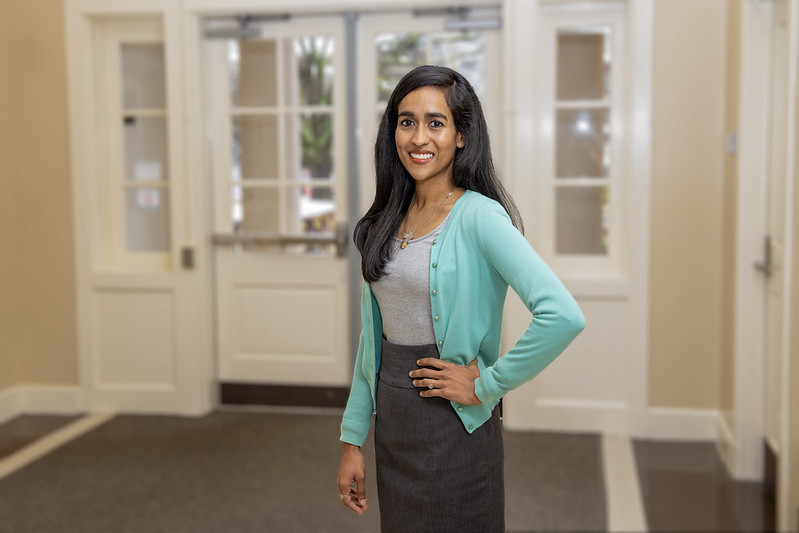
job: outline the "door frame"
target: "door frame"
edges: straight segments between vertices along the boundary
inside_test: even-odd
[[[626,337],[627,352],[624,357],[626,394],[623,402],[589,402],[565,399],[540,402],[540,412],[527,411],[527,416],[514,420],[512,409],[516,398],[509,398],[506,421],[518,429],[553,428],[570,431],[579,429],[647,437],[672,435],[660,430],[661,417],[649,407],[649,344],[650,206],[652,137],[651,122],[653,75],[652,59],[653,49],[654,0],[636,0],[632,2],[608,2],[608,5],[624,5],[627,10],[628,40],[626,76],[634,90],[628,95],[627,148],[622,165],[629,179],[625,193],[629,203],[628,220],[632,221],[627,240],[626,276],[621,279],[614,277],[563,276],[563,282],[578,300],[626,298],[628,331]],[[541,84],[535,68],[530,68],[530,50],[536,49],[536,33],[530,30],[542,16],[541,10],[549,5],[578,10],[584,7],[583,3],[566,0],[504,1],[503,19],[509,29],[504,38],[507,75],[505,102],[506,167],[512,171],[536,167],[539,125],[541,121],[534,103],[540,101]],[[527,180],[512,184],[520,197],[539,198],[537,183]],[[536,400],[531,387],[514,393],[526,407]],[[666,419],[674,418],[668,413],[662,416]]]
[[[771,36],[771,3],[755,0],[742,0],[739,149],[738,155],[736,247],[734,362],[734,401],[733,424],[729,436],[727,464],[732,475],[738,479],[760,480],[763,476],[763,451],[764,367],[763,363],[765,294],[766,286],[762,277],[753,267],[755,262],[762,260],[764,235],[767,229],[766,184],[763,178],[769,165],[768,125],[768,71]],[[788,486],[788,384],[790,356],[790,297],[784,299],[783,315],[782,372],[783,380],[778,499],[778,529],[787,528],[788,511],[785,500]],[[785,232],[786,246],[783,273],[784,293],[790,296],[792,263],[793,174],[796,163],[795,156],[790,148],[795,144],[797,125],[795,120],[789,120],[787,135],[788,152],[785,173]],[[797,0],[784,0],[788,2],[789,36],[788,117],[796,117],[797,71]]]
[[[70,141],[76,287],[80,408],[86,410],[174,413],[192,415],[205,413],[210,409],[209,394],[197,372],[197,361],[208,357],[210,350],[201,333],[195,334],[208,320],[203,311],[207,295],[202,292],[203,265],[195,262],[193,270],[182,258],[191,255],[196,213],[186,193],[191,187],[184,166],[184,130],[181,126],[181,96],[185,93],[180,63],[180,12],[178,0],[121,1],[110,4],[101,0],[66,0],[64,4],[64,16],[70,125]],[[97,228],[97,220],[104,220],[98,210],[98,194],[104,174],[99,162],[105,141],[98,128],[98,121],[103,115],[98,109],[98,77],[103,74],[98,58],[98,30],[103,21],[112,20],[159,20],[163,39],[167,106],[168,112],[167,129],[171,207],[179,209],[170,210],[170,265],[159,269],[139,269],[139,264],[119,263],[104,256],[103,246],[108,247]],[[98,294],[139,292],[162,293],[174,299],[166,312],[173,320],[173,338],[163,341],[172,349],[173,361],[159,370],[164,381],[154,383],[118,380],[101,375],[103,362],[113,367],[114,361],[103,360],[99,344],[102,331],[97,319],[102,313],[98,300]]]

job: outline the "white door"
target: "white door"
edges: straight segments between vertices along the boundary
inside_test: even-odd
[[[222,382],[285,385],[347,385],[350,375],[348,262],[345,251],[347,236],[346,84],[344,18],[333,17],[254,22],[258,36],[207,39],[212,124],[212,178],[218,377]]]
[[[587,328],[573,344],[538,377],[507,397],[506,426],[519,429],[614,432],[628,435],[638,430],[636,417],[646,403],[645,350],[634,350],[635,320],[636,279],[641,279],[640,261],[632,255],[640,249],[631,245],[634,228],[644,222],[632,219],[633,194],[631,153],[633,124],[630,102],[632,77],[627,67],[631,57],[629,38],[630,3],[586,3],[579,6],[542,2],[536,7],[519,8],[514,20],[532,18],[535,22],[516,23],[529,31],[507,51],[513,62],[513,111],[508,136],[515,168],[519,170],[513,192],[525,221],[528,239],[574,295],[586,316]],[[530,323],[529,311],[515,298],[510,298],[507,327],[518,335]],[[508,334],[508,343],[517,338]]]
[[[766,235],[764,239],[764,257],[756,267],[765,274],[764,359],[764,425],[765,439],[777,459],[778,466],[784,460],[788,450],[784,448],[785,438],[783,376],[784,372],[783,355],[785,348],[784,321],[785,297],[785,229],[787,162],[788,102],[789,42],[787,1],[776,1],[772,5],[770,67],[767,165],[764,175],[766,180]]]
[[[208,409],[210,403],[195,362],[207,351],[202,325],[206,322],[202,307],[203,279],[195,265],[191,223],[192,216],[187,201],[189,186],[185,178],[180,113],[179,42],[175,12],[146,13],[125,17],[113,13],[83,12],[76,1],[69,4],[67,23],[73,162],[76,255],[77,259],[81,380],[88,410],[113,410],[143,412],[200,413]],[[133,3],[125,7],[134,15],[138,7]]]

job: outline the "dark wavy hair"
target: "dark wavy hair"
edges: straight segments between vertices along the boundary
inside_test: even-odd
[[[441,89],[452,114],[455,128],[462,136],[465,147],[456,149],[452,171],[454,185],[480,193],[499,202],[508,214],[516,227],[523,232],[523,224],[517,207],[497,177],[492,160],[488,130],[481,105],[471,85],[461,74],[447,67],[426,65],[415,68],[402,78],[391,95],[379,127],[375,147],[376,192],[373,204],[355,226],[354,242],[361,254],[361,266],[363,277],[368,283],[382,278],[387,261],[391,258],[392,241],[411,202],[415,191],[414,181],[402,164],[398,155],[395,140],[399,103],[410,93],[421,88],[431,86]]]

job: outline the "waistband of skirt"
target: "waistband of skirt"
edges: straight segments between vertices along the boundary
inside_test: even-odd
[[[431,357],[438,358],[439,354],[437,346],[433,343],[420,345],[410,345],[394,344],[384,338],[382,340],[381,357],[389,357],[403,359],[412,359],[414,360],[425,357]]]
[[[412,370],[419,368],[416,362],[419,358],[428,357],[439,358],[439,353],[436,344],[418,345],[400,345],[391,343],[383,338],[379,375],[380,380],[396,387],[409,388],[414,388],[412,381],[408,374]]]

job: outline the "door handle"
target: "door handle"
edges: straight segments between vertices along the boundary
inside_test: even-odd
[[[273,233],[250,233],[216,234],[212,235],[212,244],[219,246],[255,246],[278,245],[282,246],[302,244],[311,245],[335,245],[337,257],[346,257],[349,240],[347,224],[337,224],[335,233],[313,233],[298,235],[284,235]]]
[[[754,265],[755,269],[763,273],[766,278],[770,277],[772,273],[772,252],[771,239],[769,234],[764,239],[764,260],[761,262],[755,262]]]

